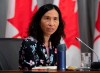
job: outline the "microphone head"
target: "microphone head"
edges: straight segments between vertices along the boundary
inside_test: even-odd
[[[81,41],[78,37],[74,38],[79,41]]]
[[[79,38],[75,37],[76,40],[79,40],[77,39]]]

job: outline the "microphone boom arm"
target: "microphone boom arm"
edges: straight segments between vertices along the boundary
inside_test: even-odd
[[[75,38],[87,47],[94,52],[97,58],[98,62],[100,62],[99,58],[95,51],[90,47],[81,40],[81,39],[77,37]]]

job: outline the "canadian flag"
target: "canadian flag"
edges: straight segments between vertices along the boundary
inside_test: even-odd
[[[98,10],[97,15],[98,13],[97,17],[95,27],[94,40],[94,47],[93,45],[94,50],[98,56],[100,60],[100,0],[98,2]],[[93,61],[98,61],[97,57],[94,53],[93,56]]]
[[[5,37],[8,38],[23,38],[27,36],[27,30],[32,16],[32,14],[33,16],[36,11],[38,7],[37,4],[37,0],[8,0],[8,5],[7,20],[6,30]]]
[[[65,31],[64,29],[66,36],[66,38],[64,39],[67,46],[66,57],[66,62],[67,66],[71,66],[69,65],[74,66],[80,67],[81,65],[81,58],[80,43],[74,38],[79,37],[79,32],[78,17],[78,11],[77,0],[54,0],[54,4],[58,6],[60,8],[62,15],[63,19],[65,22]]]

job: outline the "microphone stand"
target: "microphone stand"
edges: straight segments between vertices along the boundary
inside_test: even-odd
[[[98,70],[100,70],[100,60],[97,54],[93,49],[83,42],[80,38],[76,37],[76,39],[88,48],[94,53],[95,53],[95,54],[97,58],[98,62],[92,62],[91,65],[91,69]]]

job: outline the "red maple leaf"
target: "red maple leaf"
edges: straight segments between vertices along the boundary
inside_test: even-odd
[[[16,0],[15,4],[16,2],[15,7],[15,13],[13,18],[8,19],[9,22],[17,29],[19,33],[12,37],[13,38],[17,38],[19,35],[22,39],[23,38],[27,36],[27,30],[32,16],[37,9],[37,6],[36,6],[34,11],[32,11],[32,0]]]
[[[78,22],[78,13],[76,12],[75,14],[74,10],[75,6],[75,1],[69,0],[62,0],[59,5],[59,7],[62,13],[62,16],[65,22],[65,32],[66,36],[65,41],[67,45],[67,47],[70,47],[72,44],[78,47],[80,47],[80,46],[79,42],[74,38],[79,37],[79,33]]]

